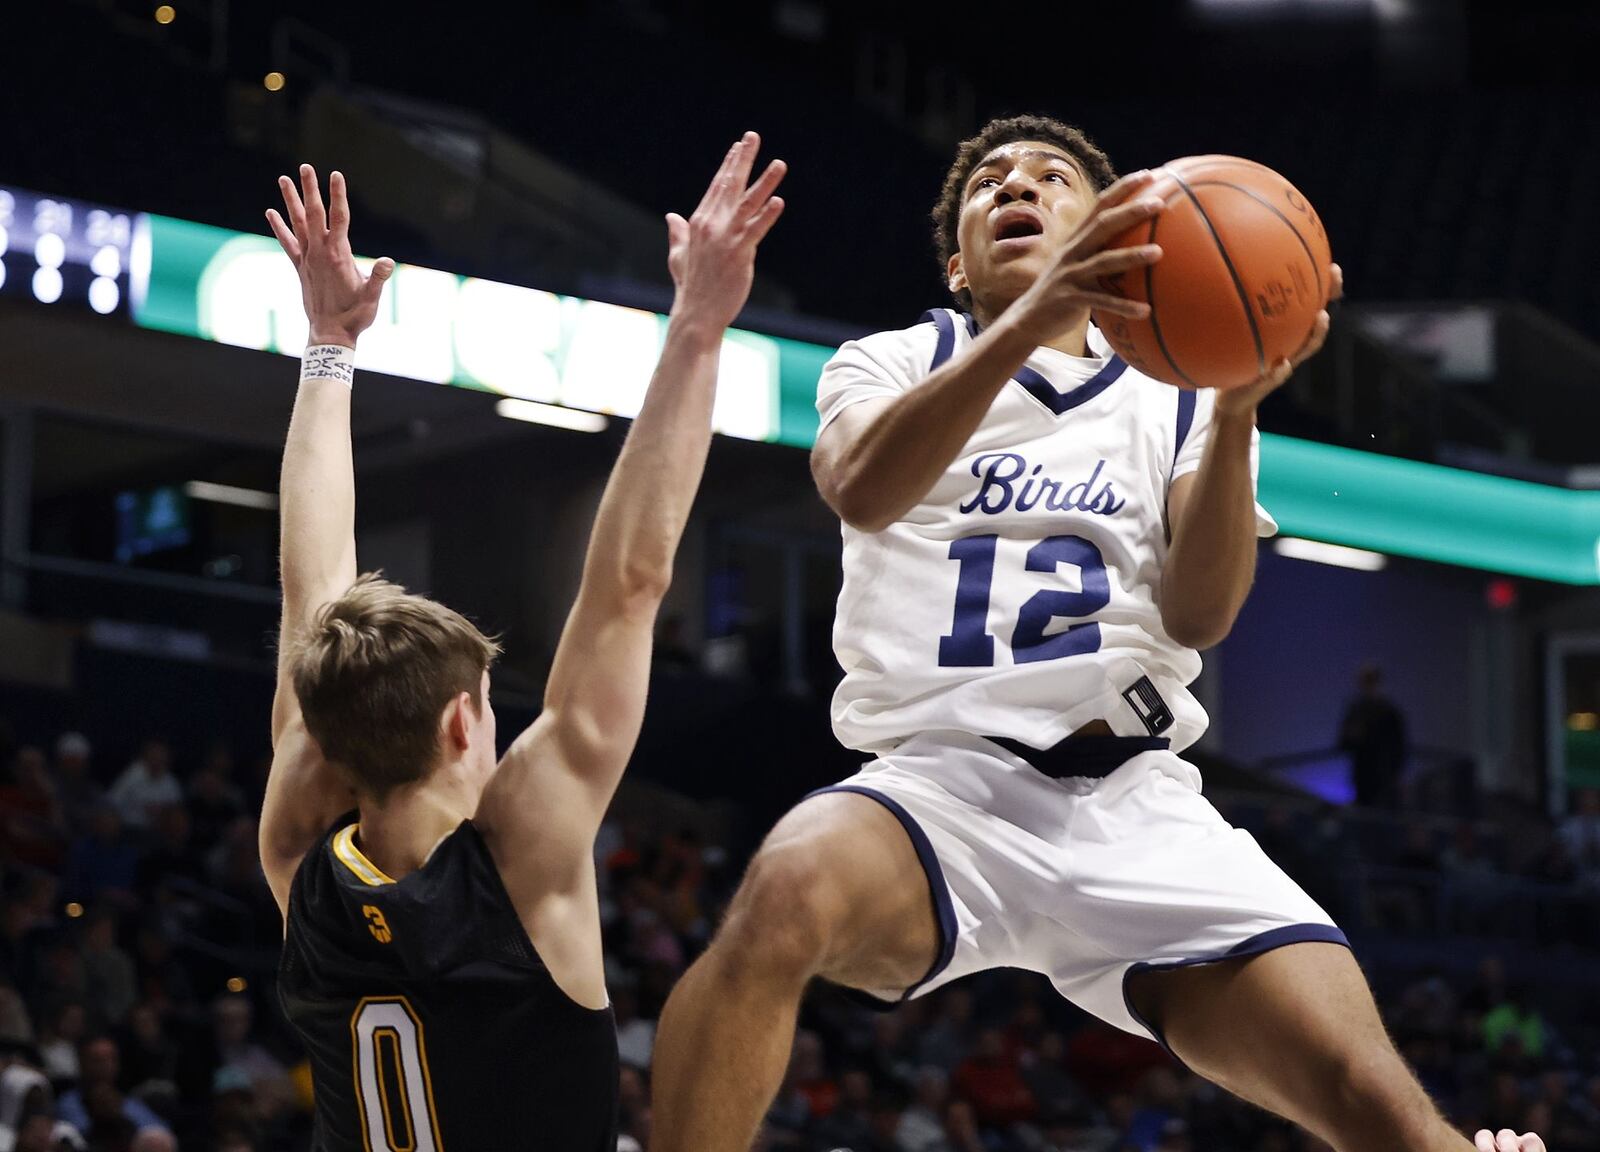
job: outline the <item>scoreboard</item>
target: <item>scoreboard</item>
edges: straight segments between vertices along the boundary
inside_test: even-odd
[[[131,315],[132,306],[147,286],[150,258],[148,223],[142,214],[43,195],[0,185],[0,295],[28,297],[46,306],[61,303],[77,307],[86,306],[103,315]]]

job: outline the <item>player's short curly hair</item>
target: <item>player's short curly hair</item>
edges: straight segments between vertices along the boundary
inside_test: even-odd
[[[1018,115],[990,121],[975,135],[963,141],[958,147],[955,159],[945,177],[937,202],[932,211],[933,237],[942,277],[946,276],[950,258],[959,250],[958,229],[966,182],[979,162],[996,148],[1018,141],[1029,140],[1055,144],[1078,161],[1098,192],[1115,181],[1116,173],[1108,157],[1080,129],[1054,118],[1035,115]],[[963,308],[971,308],[970,293],[963,289],[954,294]]]

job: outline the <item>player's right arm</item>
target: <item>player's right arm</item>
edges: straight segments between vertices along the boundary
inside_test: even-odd
[[[1037,348],[1053,339],[1094,306],[1139,319],[1148,314],[1148,305],[1108,296],[1098,283],[1100,275],[1151,261],[1134,249],[1105,250],[1106,243],[1159,208],[1131,196],[1151,178],[1140,172],[1115,183],[1099,195],[1094,210],[1032,286],[964,350],[917,385],[892,397],[858,400],[820,431],[810,457],[813,475],[823,499],[843,521],[859,531],[878,532],[898,520],[924,498],[978,428],[998,393]]]
[[[514,902],[555,973],[552,950],[567,950],[574,936],[593,937],[593,956],[574,960],[583,978],[599,978],[598,919],[591,908],[593,840],[633,749],[644,714],[654,623],[708,453],[715,388],[723,334],[745,303],[752,283],[756,248],[784,208],[773,194],[786,169],[778,160],[746,188],[760,140],[752,133],[734,145],[691,219],[669,216],[669,264],[676,290],[664,346],[641,409],[610,476],[593,525],[580,587],[556,650],[539,718],[514,741],[483,794],[475,821],[486,837]],[[563,928],[564,910],[572,912],[569,931]]]
[[[258,832],[262,867],[281,911],[287,916],[288,891],[301,859],[334,819],[355,805],[354,794],[327,762],[306,728],[289,673],[296,638],[311,625],[319,609],[348,590],[357,574],[354,526],[355,495],[350,427],[351,389],[348,377],[310,367],[303,371],[288,431],[280,480],[280,569],[282,604],[277,681],[271,720],[273,755]],[[287,217],[270,209],[267,220],[300,278],[311,348],[355,349],[358,335],[374,322],[382,288],[395,267],[388,259],[377,262],[369,278],[357,268],[348,243],[349,208],[344,178],[334,171],[329,182],[330,202],[325,210],[314,169],[302,164],[300,191],[288,177],[279,178]]]

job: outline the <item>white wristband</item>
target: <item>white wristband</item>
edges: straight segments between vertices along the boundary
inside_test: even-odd
[[[306,348],[302,358],[301,382],[318,379],[335,380],[353,389],[353,373],[355,365],[356,353],[354,348],[330,344],[312,344]]]

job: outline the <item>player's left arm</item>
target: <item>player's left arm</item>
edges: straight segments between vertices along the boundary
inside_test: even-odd
[[[1241,388],[1217,392],[1209,432],[1199,469],[1173,480],[1166,499],[1171,542],[1161,581],[1160,611],[1164,628],[1175,642],[1194,649],[1210,648],[1228,635],[1244,603],[1254,579],[1257,547],[1254,474],[1251,461],[1257,409],[1263,399],[1287,380],[1295,367],[1319,351],[1327,336],[1329,317],[1322,311],[1306,343],[1293,359],[1280,359],[1259,381]],[[1331,268],[1335,299],[1342,293],[1342,276],[1337,265]]]
[[[383,286],[394,269],[392,261],[379,261],[368,278],[357,268],[348,244],[349,208],[344,178],[333,172],[325,211],[314,169],[301,165],[299,192],[288,177],[279,178],[288,219],[269,209],[268,222],[299,275],[311,337],[287,437],[280,480],[280,570],[282,602],[277,681],[270,726],[274,752],[259,828],[259,847],[264,871],[282,912],[286,912],[289,887],[301,859],[335,818],[355,805],[354,795],[326,760],[306,728],[290,676],[296,639],[312,625],[319,610],[349,588],[357,574],[354,526],[355,494],[350,426],[352,362],[358,336],[373,322]]]

